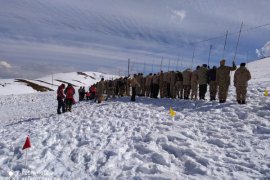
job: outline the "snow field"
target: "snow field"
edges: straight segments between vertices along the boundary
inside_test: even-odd
[[[238,105],[234,99],[235,89],[231,87],[229,101],[224,104],[206,101],[190,101],[166,99],[160,99],[138,98],[136,103],[129,102],[129,98],[118,98],[97,105],[90,102],[81,102],[75,105],[72,112],[59,115],[55,115],[56,109],[56,102],[54,93],[43,93],[15,96],[1,96],[1,102],[6,102],[1,107],[0,115],[6,115],[0,130],[0,136],[2,140],[0,144],[0,171],[2,177],[8,177],[8,171],[20,171],[27,169],[37,172],[45,172],[55,177],[63,179],[191,179],[266,179],[270,177],[270,107],[270,99],[263,96],[261,84],[251,84],[249,90],[248,105]],[[32,147],[29,151],[29,162],[27,168],[24,164],[24,153],[21,149],[27,134],[31,137]],[[174,121],[169,115],[170,106],[177,112]]]
[[[138,98],[135,103],[130,102],[128,97],[113,99],[98,105],[91,102],[80,102],[75,105],[71,113],[56,115],[56,108],[57,104],[55,92],[12,95],[0,96],[0,179],[9,177],[10,170],[16,173],[28,170],[33,172],[47,174],[49,178],[72,179],[206,179],[270,179],[270,98],[263,96],[264,90],[270,88],[269,83],[270,79],[268,71],[270,57],[249,64],[252,76],[251,82],[248,89],[247,105],[238,105],[235,100],[235,88],[230,86],[228,101],[222,105],[217,102],[201,101],[191,101],[163,99]],[[94,83],[90,77],[79,76],[75,73],[53,75],[57,79],[68,81],[73,78],[72,83],[81,86],[88,83]],[[30,135],[32,146],[29,151],[29,164],[25,167],[25,152],[21,149],[28,133]],[[1,90],[0,94],[21,92],[17,84],[8,84]],[[172,119],[169,115],[170,106],[176,111],[176,116]],[[96,81],[101,78],[102,74],[88,72],[91,76],[96,77]],[[51,76],[39,79],[50,83]],[[25,86],[23,92],[32,93],[32,90]],[[2,84],[11,83],[11,80],[1,80]]]

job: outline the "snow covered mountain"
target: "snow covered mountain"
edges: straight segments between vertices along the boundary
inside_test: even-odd
[[[253,77],[248,89],[247,105],[240,105],[235,102],[235,88],[231,85],[229,93],[229,100],[223,104],[207,101],[191,101],[183,100],[138,98],[136,102],[130,102],[128,97],[112,99],[101,104],[96,104],[92,102],[80,102],[75,105],[72,112],[56,116],[56,107],[55,92],[35,93],[29,94],[0,96],[0,140],[0,177],[4,178],[13,177],[41,177],[65,179],[270,179],[270,98],[263,95],[265,87],[269,88],[269,58],[248,64]],[[26,153],[22,149],[26,135],[30,135],[32,146],[28,152],[28,162],[25,166]],[[173,119],[168,115],[171,106],[177,114]],[[44,79],[49,83],[50,77]]]
[[[270,82],[270,57],[262,59],[249,63],[248,65],[249,70],[250,69],[252,76],[251,82]]]
[[[36,79],[32,80],[19,78],[17,79],[0,79],[0,95],[22,94],[48,91],[57,90],[57,87],[62,83],[69,83],[73,84],[75,88],[77,88],[81,86],[85,86],[87,87],[99,81],[102,77],[106,79],[113,79],[119,76],[105,74],[96,72],[73,72],[71,73],[63,73],[55,74]]]

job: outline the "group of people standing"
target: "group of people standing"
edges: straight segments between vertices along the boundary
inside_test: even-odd
[[[122,77],[112,80],[105,80],[103,79],[90,87],[88,92],[82,87],[78,90],[79,94],[79,100],[83,100],[86,94],[86,98],[91,95],[92,99],[98,100],[100,104],[104,98],[103,95],[106,94],[107,96],[105,100],[112,97],[116,97],[131,96],[131,101],[135,101],[135,96],[144,96],[154,98],[165,98],[173,98],[197,100],[198,99],[205,100],[206,93],[209,85],[210,102],[216,100],[217,94],[220,103],[226,103],[228,92],[231,80],[230,79],[230,74],[232,71],[236,71],[234,75],[234,85],[236,88],[236,97],[239,104],[246,104],[246,98],[248,82],[251,78],[249,70],[245,67],[245,63],[241,63],[238,69],[233,61],[232,66],[225,66],[226,61],[222,59],[219,67],[214,66],[210,69],[205,63],[201,66],[197,66],[195,70],[188,68],[182,72],[178,71],[160,72],[156,74],[151,73],[144,77],[142,73],[134,74],[134,77]],[[60,110],[62,102],[58,100],[59,103],[57,113]],[[61,93],[62,84],[58,89]],[[61,100],[65,97],[60,94]],[[131,88],[131,94],[129,93]]]
[[[231,80],[230,79],[230,74],[232,71],[236,71],[234,75],[234,86],[236,87],[237,101],[240,104],[246,104],[247,83],[251,78],[249,70],[245,67],[246,63],[241,63],[238,69],[233,61],[232,66],[225,66],[226,61],[222,59],[219,67],[214,66],[210,69],[205,63],[201,66],[197,66],[195,70],[188,68],[182,72],[178,71],[160,72],[156,74],[151,73],[144,77],[142,73],[134,74],[133,78],[127,77],[123,77],[113,80],[102,81],[103,88],[99,90],[108,95],[107,97],[119,95],[120,96],[130,96],[130,87],[132,90],[131,97],[131,101],[135,101],[135,96],[144,96],[154,98],[164,98],[169,98],[190,99],[195,100],[200,99],[205,100],[208,87],[209,86],[210,101],[214,101],[218,97],[220,103],[226,103],[228,92]]]
[[[68,85],[65,89],[65,84],[61,84],[58,88],[57,93],[57,99],[58,103],[57,112],[59,114],[61,114],[61,110],[62,108],[62,113],[66,113],[64,112],[68,111],[72,112],[71,111],[72,106],[75,102],[74,98],[75,90],[72,85],[73,84],[68,84]]]
[[[78,90],[79,97],[79,101],[83,101],[85,98],[88,102],[88,100],[92,100],[95,99],[96,95],[96,89],[95,85],[93,85],[89,87],[89,91],[86,92],[85,89],[85,87],[80,87]]]

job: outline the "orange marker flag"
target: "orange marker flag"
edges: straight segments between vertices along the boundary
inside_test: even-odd
[[[170,109],[170,116],[173,117],[177,114],[176,113],[172,108],[171,106]]]

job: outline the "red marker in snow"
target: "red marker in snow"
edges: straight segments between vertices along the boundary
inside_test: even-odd
[[[25,162],[25,166],[27,166],[28,157],[27,153],[28,155],[27,151],[28,153],[28,148],[32,147],[31,146],[30,138],[29,135],[28,135],[22,149],[24,149],[22,150],[26,149]]]
[[[23,149],[23,150],[31,147],[30,137],[28,135],[27,137],[22,149]]]

